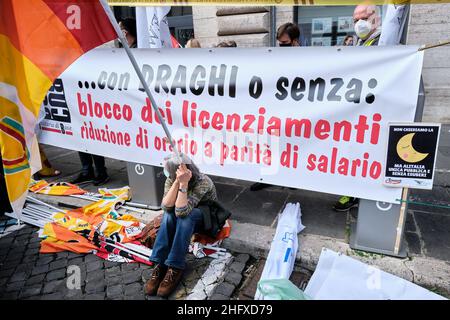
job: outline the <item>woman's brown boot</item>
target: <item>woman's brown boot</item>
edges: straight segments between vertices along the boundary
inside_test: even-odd
[[[150,278],[147,282],[145,286],[145,290],[146,294],[151,296],[156,294],[158,290],[158,288],[166,275],[167,267],[161,264],[159,264],[154,267],[152,274]]]
[[[183,270],[179,269],[171,268],[169,268],[166,273],[166,274],[157,291],[157,296],[166,298],[175,290],[183,276]]]

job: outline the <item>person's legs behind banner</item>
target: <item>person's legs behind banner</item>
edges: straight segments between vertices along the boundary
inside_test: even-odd
[[[41,170],[37,172],[36,177],[40,179],[50,177],[55,177],[60,175],[61,171],[54,169],[48,159],[43,149],[39,143],[39,148],[41,160],[41,166],[42,166]]]
[[[105,159],[103,156],[93,155],[92,156],[97,174],[94,180],[94,185],[97,186],[104,184],[110,180],[110,178],[107,173],[107,170],[105,164]]]
[[[94,175],[94,171],[92,163],[93,162],[92,155],[87,153],[82,152],[78,152],[79,156],[82,166],[81,172],[77,178],[71,181],[71,183],[75,184],[87,182],[91,182],[93,181],[95,177]]]
[[[359,204],[359,199],[354,197],[346,196],[341,196],[338,201],[334,204],[333,209],[336,211],[340,212],[344,212],[350,210],[350,209],[358,206]]]
[[[79,155],[82,166],[82,170],[78,177],[70,183],[77,184],[82,183],[93,182],[97,186],[106,183],[109,179],[105,165],[105,158],[102,156],[94,155],[87,153],[83,152],[79,152]],[[94,175],[93,163],[95,164],[95,168],[97,172],[97,176]]]

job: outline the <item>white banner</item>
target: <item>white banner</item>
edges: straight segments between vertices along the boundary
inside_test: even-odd
[[[193,158],[204,173],[335,194],[342,194],[379,201],[396,202],[402,190],[387,187],[382,185],[389,122],[413,122],[415,112],[423,57],[416,46],[396,47],[324,47],[232,49],[226,48],[189,50],[153,49],[135,49],[134,53],[151,90],[180,150]],[[89,52],[67,69],[49,92],[46,106],[47,118],[41,124],[40,142],[70,149],[88,152],[122,160],[160,166],[170,149],[162,129],[123,50],[98,49]]]
[[[404,26],[406,22],[406,18],[405,15],[407,11],[406,9],[406,5],[400,5],[390,4],[385,6],[386,8],[386,14],[383,20],[382,30],[378,46],[391,45],[398,45],[400,42]]]
[[[172,48],[171,36],[167,19],[167,15],[172,8],[169,6],[161,6],[163,7],[153,6],[149,7],[141,6],[136,8],[137,41],[138,48]]]
[[[305,294],[316,300],[446,300],[445,298],[415,284],[396,276],[383,271],[376,267],[369,265],[340,253],[337,253],[329,249],[323,248],[316,268],[305,290]]]

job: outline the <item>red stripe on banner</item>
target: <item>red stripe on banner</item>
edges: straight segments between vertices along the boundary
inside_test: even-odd
[[[41,130],[48,131],[52,132],[61,133],[61,131],[57,129],[49,128],[45,127],[41,127]]]
[[[47,5],[62,22],[78,42],[80,46],[85,52],[102,44],[108,42],[117,38],[117,35],[106,14],[101,4],[98,0],[69,1],[53,0],[43,0]]]
[[[53,132],[60,133],[62,133],[62,131],[58,129],[51,128],[45,127],[41,127],[41,130]],[[72,131],[65,131],[66,136],[67,135],[71,135],[72,137],[73,133]]]

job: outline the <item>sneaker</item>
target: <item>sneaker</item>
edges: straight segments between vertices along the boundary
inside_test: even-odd
[[[75,184],[83,183],[84,182],[90,182],[94,181],[94,174],[90,173],[91,174],[80,173],[78,177],[70,182],[70,183]]]
[[[344,212],[349,210],[354,207],[357,207],[359,203],[359,199],[357,198],[346,196],[342,196],[335,204],[333,208],[336,211],[340,212]]]
[[[109,181],[110,179],[110,177],[105,173],[104,174],[100,174],[96,177],[95,177],[93,185],[96,186],[102,185]]]
[[[160,284],[163,280],[166,274],[167,268],[166,266],[159,264],[157,264],[154,268],[152,274],[150,278],[146,283],[145,288],[145,292],[146,294],[151,296],[156,295],[158,289]]]
[[[251,191],[258,191],[271,186],[270,184],[260,183],[255,183],[251,185],[250,188]]]
[[[167,298],[177,287],[182,278],[183,274],[183,270],[179,269],[171,268],[169,268],[157,291],[157,296],[165,298]]]

